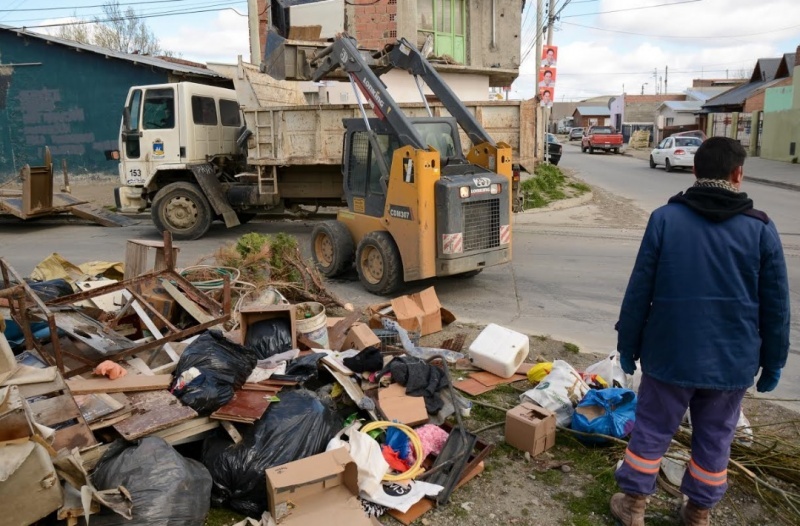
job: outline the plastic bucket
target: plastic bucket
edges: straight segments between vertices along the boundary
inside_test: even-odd
[[[296,308],[297,318],[297,331],[304,336],[327,349],[329,344],[327,325],[327,319],[324,306],[317,302],[306,302],[298,304]]]

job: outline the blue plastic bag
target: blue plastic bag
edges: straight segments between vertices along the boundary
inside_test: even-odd
[[[635,421],[636,395],[632,390],[621,388],[610,388],[599,390],[590,390],[578,405],[572,419],[572,429],[583,432],[606,435],[618,438],[623,438],[631,432]],[[578,436],[581,441],[591,444],[604,444],[606,440],[599,437]]]

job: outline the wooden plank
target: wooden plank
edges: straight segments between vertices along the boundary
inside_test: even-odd
[[[35,421],[40,424],[50,427],[54,427],[57,424],[77,418],[82,415],[75,401],[70,394],[63,394],[54,397],[36,401],[30,404],[30,408]]]
[[[200,323],[212,321],[215,318],[204,311],[200,307],[181,292],[167,280],[162,280],[161,284],[165,291],[188,313],[196,320]]]
[[[150,376],[144,375],[135,375],[129,374],[115,380],[111,380],[107,378],[79,379],[73,379],[66,382],[73,394],[109,393],[151,391],[158,390],[166,390],[169,386],[172,380],[172,375],[168,374],[154,375]]]
[[[228,434],[231,438],[235,444],[239,444],[243,439],[240,433],[236,429],[233,424],[227,421],[220,421],[223,428]]]
[[[140,358],[136,357],[132,357],[125,360],[130,366],[138,371],[141,375],[151,376],[155,374],[151,368]]]
[[[210,415],[212,419],[223,420],[229,420],[253,422],[261,418],[270,404],[269,399],[271,395],[260,391],[244,390],[235,390],[233,399]]]
[[[198,416],[194,410],[180,403],[178,399],[165,390],[136,393],[129,395],[134,414],[129,418],[113,426],[126,440],[132,440],[150,435],[156,432],[170,427]]]
[[[124,227],[136,224],[135,221],[127,217],[113,213],[90,203],[72,205],[68,210],[75,216],[92,221],[106,227]]]
[[[61,374],[57,374],[55,380],[51,382],[46,382],[31,384],[20,385],[18,386],[21,396],[26,399],[63,390],[67,387]]]
[[[164,336],[149,317],[139,302],[134,300],[131,304],[131,308],[133,308],[148,330],[157,340],[161,340]],[[163,346],[164,351],[168,354],[172,361],[177,362],[180,358],[170,343],[165,343]],[[134,297],[128,290],[123,291],[123,296],[126,300]]]
[[[326,364],[322,364],[325,368],[343,388],[350,398],[358,405],[359,405],[362,399],[366,396],[359,385],[353,377],[349,377],[340,373]],[[367,411],[373,421],[379,420],[375,410]]]
[[[57,451],[63,448],[70,450],[76,447],[80,449],[95,446],[97,442],[92,432],[85,423],[81,423],[62,429],[56,431],[54,440],[52,447]]]
[[[346,338],[346,334],[350,327],[360,319],[360,313],[351,313],[334,325],[333,328],[329,329],[329,348],[335,351],[339,351],[344,343]]]
[[[125,407],[127,400],[121,401],[114,398],[110,395],[102,393],[84,395],[76,395],[74,398],[82,416],[87,423],[91,423],[102,419],[121,410]],[[125,397],[120,393],[115,393],[115,395]]]
[[[172,426],[157,432],[152,435],[160,437],[171,444],[176,444],[190,441],[201,438],[206,433],[219,427],[220,421],[212,420],[208,417],[197,417],[183,423]]]

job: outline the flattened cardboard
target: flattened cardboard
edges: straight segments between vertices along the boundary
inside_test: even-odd
[[[33,419],[30,408],[25,399],[21,397],[19,389],[16,385],[0,388],[0,442],[17,440],[28,438],[34,434],[32,423]]]
[[[409,426],[414,426],[423,424],[428,422],[429,418],[424,401],[423,397],[413,397],[405,394],[405,387],[397,383],[378,391],[378,403],[381,410],[389,421],[396,421]]]
[[[63,504],[62,489],[50,456],[46,448],[38,443],[29,441],[22,444],[6,445],[0,449],[0,465],[7,466],[14,464],[10,473],[4,473],[0,482],[0,503],[13,503],[13,505],[3,505],[3,515],[0,523],[9,525],[22,524],[32,524],[56,510]]]
[[[494,387],[487,386],[471,378],[469,378],[453,383],[454,387],[472,396],[478,396],[487,392],[492,391]]]
[[[470,377],[483,385],[490,387],[512,383],[518,381],[527,379],[526,375],[516,374],[508,378],[501,377],[487,371],[482,371],[478,372],[470,373]]]
[[[291,330],[292,334],[292,349],[297,349],[296,309],[294,305],[271,305],[267,306],[257,305],[250,305],[240,308],[240,332],[241,338],[240,342],[244,345],[247,341],[247,333],[249,326],[257,322],[264,320],[284,317],[290,319]]]
[[[343,344],[341,350],[357,349],[362,350],[368,347],[376,346],[380,347],[381,343],[380,339],[366,324],[358,322],[358,323],[353,324],[347,333]]]
[[[525,402],[509,410],[506,414],[505,435],[505,442],[518,449],[528,452],[534,457],[552,447],[555,443],[556,420],[554,413],[533,403]]]
[[[271,515],[281,526],[305,526],[315,524],[330,526],[381,526],[379,521],[366,517],[358,497],[358,467],[345,449],[340,448],[266,470],[268,507]]]
[[[401,327],[409,331],[417,331],[423,336],[441,331],[442,327],[456,320],[455,316],[448,310],[442,307],[433,287],[429,287],[421,292],[396,298],[388,303],[370,305],[369,310],[371,314],[370,326],[374,328],[382,328],[379,318],[384,317],[398,321]],[[387,308],[391,311],[391,315],[387,313]]]

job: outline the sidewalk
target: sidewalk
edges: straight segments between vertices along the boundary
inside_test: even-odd
[[[764,159],[757,157],[749,157],[745,163],[745,179],[754,182],[778,187],[796,191],[800,191],[800,164],[794,164]],[[645,161],[649,160],[650,149],[644,150],[635,150],[627,148],[623,151],[623,155],[637,158]]]

